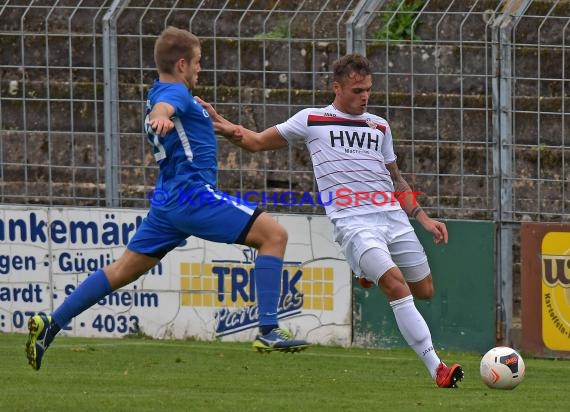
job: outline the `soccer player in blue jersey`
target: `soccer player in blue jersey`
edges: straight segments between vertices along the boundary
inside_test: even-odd
[[[464,375],[460,364],[445,365],[434,350],[428,325],[414,304],[414,297],[426,299],[431,297],[434,291],[431,272],[426,255],[407,216],[417,219],[424,229],[432,233],[436,243],[447,243],[448,235],[445,224],[429,217],[418,204],[409,185],[403,178],[397,166],[390,127],[386,120],[367,111],[368,101],[372,88],[372,72],[368,59],[358,54],[349,54],[335,62],[333,70],[333,87],[335,98],[328,107],[303,109],[284,122],[266,129],[259,133],[231,123],[218,114],[211,105],[200,100],[213,119],[216,130],[244,149],[252,152],[285,148],[291,141],[300,140],[304,142],[311,155],[315,177],[320,192],[333,192],[336,196],[324,208],[333,225],[335,239],[341,247],[353,272],[363,287],[377,286],[389,302],[402,336],[423,362],[438,387],[455,388]]]
[[[255,284],[259,318],[259,333],[252,345],[259,351],[297,352],[308,347],[307,341],[293,339],[289,332],[278,327],[277,308],[281,292],[282,264],[288,238],[286,230],[265,212],[234,202],[216,189],[217,167],[217,144],[211,118],[190,92],[197,83],[200,70],[201,48],[199,39],[190,32],[168,26],[155,42],[154,57],[159,77],[154,83],[148,94],[145,128],[160,169],[156,187],[168,195],[169,202],[163,205],[151,204],[148,214],[118,260],[90,274],[51,316],[41,314],[31,317],[28,323],[29,332],[26,348],[28,362],[34,369],[39,370],[46,350],[58,332],[75,317],[114,291],[136,280],[153,267],[169,252],[191,235],[215,242],[243,244],[258,249],[258,255],[255,261]]]

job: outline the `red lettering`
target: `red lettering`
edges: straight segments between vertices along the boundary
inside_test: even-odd
[[[338,206],[350,206],[352,202],[351,196],[352,192],[350,189],[346,188],[339,188],[341,189],[337,189],[335,193],[337,198],[335,202]],[[347,203],[343,203],[341,199],[342,199]]]
[[[367,192],[355,192],[355,206],[359,206],[360,204],[360,200],[367,200],[370,198],[370,194]]]

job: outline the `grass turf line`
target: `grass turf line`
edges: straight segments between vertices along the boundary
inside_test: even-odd
[[[25,334],[0,334],[0,411],[40,410],[45,411],[158,411],[328,411],[482,411],[517,411],[566,410],[568,403],[566,394],[570,384],[569,361],[533,359],[525,357],[527,376],[518,388],[512,391],[489,390],[481,381],[479,375],[480,354],[439,351],[444,360],[460,362],[464,367],[466,377],[457,390],[446,390],[437,388],[416,355],[409,349],[388,350],[315,346],[299,354],[259,354],[253,351],[250,343],[116,339],[97,339],[58,337],[44,358],[41,371],[37,372],[28,367],[24,352]]]

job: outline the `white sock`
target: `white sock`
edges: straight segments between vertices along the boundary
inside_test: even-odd
[[[424,319],[415,306],[412,295],[390,302],[397,324],[402,335],[410,347],[413,349],[423,362],[430,373],[433,379],[435,379],[437,367],[441,361],[434,350],[429,329]]]

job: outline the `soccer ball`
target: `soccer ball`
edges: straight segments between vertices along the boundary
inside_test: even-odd
[[[498,389],[513,389],[523,380],[525,373],[525,365],[522,357],[517,351],[509,347],[502,346],[493,348],[482,357],[480,365],[480,372],[482,380],[489,388]]]

